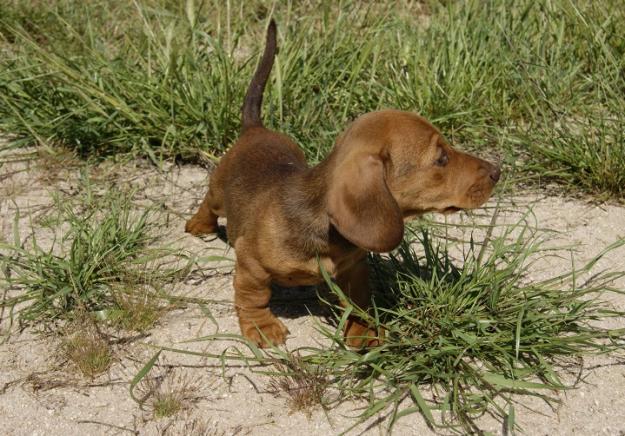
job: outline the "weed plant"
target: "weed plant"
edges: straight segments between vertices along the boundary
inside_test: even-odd
[[[74,201],[58,199],[54,210],[58,216],[49,215],[46,220],[55,223],[61,234],[50,243],[40,243],[34,233],[26,243],[21,240],[19,229],[19,212],[15,217],[15,240],[13,244],[0,243],[5,283],[10,290],[1,303],[7,311],[11,324],[15,316],[21,324],[43,323],[48,324],[58,320],[71,320],[77,315],[88,313],[130,330],[142,330],[154,322],[157,314],[162,312],[164,305],[160,302],[165,296],[161,289],[167,282],[180,276],[185,266],[185,256],[179,251],[156,247],[155,224],[151,217],[154,213],[150,210],[138,211],[133,208],[130,196],[111,189],[102,197],[88,191],[84,198]]]
[[[514,403],[519,399],[515,394],[536,396],[549,403],[557,402],[556,392],[572,388],[578,380],[566,376],[572,367],[582,370],[584,356],[621,350],[625,342],[625,328],[611,329],[602,327],[601,321],[625,315],[600,301],[603,293],[622,292],[610,286],[614,280],[624,275],[620,272],[589,273],[602,256],[625,243],[621,240],[609,247],[583,266],[543,280],[530,280],[531,266],[563,253],[547,249],[545,237],[522,222],[514,226],[506,227],[480,247],[471,242],[465,245],[460,261],[454,260],[441,242],[433,239],[426,229],[419,232],[388,257],[373,255],[371,259],[378,291],[374,316],[369,316],[371,322],[385,328],[386,336],[383,346],[361,353],[346,348],[341,337],[328,328],[321,331],[336,342],[333,348],[307,349],[305,361],[333,369],[337,388],[347,396],[366,397],[370,403],[361,418],[366,419],[384,410],[388,411],[390,425],[406,414],[420,412],[432,428],[449,428],[463,431],[479,431],[475,420],[484,414],[494,415],[514,429]],[[342,296],[340,289],[330,283],[335,292]],[[342,314],[342,325],[348,312]]]

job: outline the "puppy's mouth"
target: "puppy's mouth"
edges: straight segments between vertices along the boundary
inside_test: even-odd
[[[404,212],[404,220],[407,221],[417,216],[420,216],[425,213],[432,212],[440,213],[446,215],[461,211],[467,209],[464,208],[453,206],[442,208],[435,208],[435,207],[424,209],[419,209],[411,210]]]

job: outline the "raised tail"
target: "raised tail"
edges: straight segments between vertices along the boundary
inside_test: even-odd
[[[262,126],[261,109],[264,90],[273,65],[275,55],[277,50],[276,35],[276,25],[273,19],[269,23],[266,36],[266,44],[262,58],[257,68],[247,91],[242,109],[242,129],[243,131],[249,128]]]

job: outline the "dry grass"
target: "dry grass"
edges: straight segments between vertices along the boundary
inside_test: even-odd
[[[313,409],[318,406],[325,408],[325,398],[330,382],[325,370],[322,366],[312,365],[304,361],[298,353],[290,353],[288,360],[277,361],[273,362],[277,372],[269,384],[269,390],[275,394],[286,398],[291,412],[301,411],[310,416]]]
[[[128,331],[144,332],[154,327],[163,314],[169,310],[171,306],[165,303],[163,299],[156,295],[152,291],[145,289],[132,289],[126,289],[118,290],[113,293],[113,298],[115,302],[115,308],[111,310],[108,315],[108,319],[112,327]]]
[[[205,436],[225,436],[228,434],[237,434],[236,430],[228,433],[203,419],[199,418],[192,418],[194,419],[173,420],[163,425],[157,425],[157,431],[159,436],[177,436],[182,435]]]
[[[189,410],[201,397],[202,380],[197,377],[193,378],[187,373],[182,373],[179,368],[169,365],[163,365],[153,368],[154,373],[144,377],[136,387],[136,391],[140,399],[141,406],[148,410],[154,419],[168,418]]]
[[[113,362],[113,351],[111,345],[104,335],[96,328],[92,321],[88,320],[85,316],[72,323],[66,328],[67,338],[63,340],[60,349],[61,355],[69,361],[79,370],[81,374],[87,377],[93,378],[103,373],[108,370]]]

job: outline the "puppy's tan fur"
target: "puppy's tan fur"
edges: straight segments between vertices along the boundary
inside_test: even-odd
[[[284,343],[288,332],[283,323],[272,314],[268,307],[272,283],[286,286],[313,285],[322,282],[319,262],[355,304],[364,309],[369,308],[370,296],[366,251],[385,252],[394,249],[403,238],[404,220],[430,211],[447,212],[478,207],[488,199],[499,177],[499,169],[486,161],[453,149],[429,122],[416,114],[393,110],[368,113],[358,118],[339,136],[331,153],[317,167],[309,167],[300,148],[287,136],[264,128],[260,119],[262,94],[275,54],[275,25],[272,20],[268,32],[265,53],[248,91],[243,109],[243,130],[239,139],[225,155],[211,176],[209,190],[198,211],[187,223],[186,231],[196,235],[217,232],[217,217],[227,217],[227,235],[237,254],[234,282],[236,308],[243,335],[262,346]],[[352,346],[373,345],[379,342],[378,333],[354,316],[349,320],[345,333],[348,341]]]

